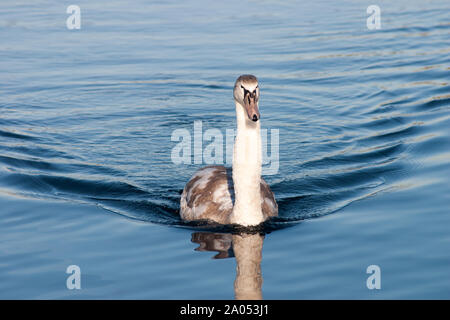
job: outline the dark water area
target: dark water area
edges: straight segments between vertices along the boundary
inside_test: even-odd
[[[380,1],[381,30],[368,30],[366,23],[368,2],[289,1],[205,2],[109,1],[105,3],[81,1],[81,30],[67,30],[67,5],[53,1],[0,3],[0,298],[68,298],[229,299],[250,293],[240,289],[253,286],[266,299],[333,299],[450,298],[450,136],[450,3],[446,1]],[[277,198],[280,216],[266,223],[259,233],[244,235],[229,227],[183,222],[178,216],[180,193],[193,172],[208,163],[192,163],[174,164],[172,152],[177,143],[170,138],[176,130],[185,129],[194,136],[194,121],[202,122],[203,130],[218,129],[225,137],[227,129],[235,129],[235,114],[232,90],[236,77],[247,72],[259,77],[261,92],[261,128],[279,132],[277,171],[264,176]],[[66,267],[73,264],[81,266],[82,290],[66,289]],[[368,265],[380,265],[383,288],[370,291],[366,285]],[[236,274],[236,265],[249,263],[253,266],[248,274]],[[275,149],[269,142],[268,155]]]

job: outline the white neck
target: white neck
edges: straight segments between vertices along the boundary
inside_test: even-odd
[[[260,182],[261,178],[262,152],[261,146],[260,121],[254,122],[248,119],[246,112],[241,104],[236,101],[237,132],[234,146],[233,159],[233,177],[235,196],[235,201],[232,215],[230,221],[234,223],[246,226],[257,225],[264,221],[261,208]]]

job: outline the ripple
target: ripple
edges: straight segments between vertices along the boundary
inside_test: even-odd
[[[1,137],[18,139],[21,140],[35,141],[39,140],[39,139],[33,136],[20,133],[16,133],[16,132],[0,130],[0,135]]]

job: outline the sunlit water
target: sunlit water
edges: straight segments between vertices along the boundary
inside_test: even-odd
[[[450,184],[450,89],[450,29],[448,1],[379,1],[382,29],[370,31],[366,25],[366,7],[373,3],[359,1],[302,3],[286,1],[166,2],[77,1],[81,9],[81,30],[66,29],[67,5],[56,1],[19,1],[0,3],[0,298],[148,298],[153,299],[261,297],[269,299],[335,298],[450,298]],[[194,121],[201,120],[204,129],[215,128],[224,133],[236,125],[232,89],[236,76],[250,72],[260,79],[262,128],[279,130],[279,171],[264,177],[277,197],[280,216],[265,225],[261,235],[229,234],[230,229],[182,222],[178,216],[180,192],[195,170],[204,164],[174,164],[170,155],[176,143],[170,139],[175,129],[187,129],[193,134]],[[82,290],[67,290],[65,269],[71,264],[81,266]],[[382,290],[368,290],[366,267],[378,264],[382,275]]]

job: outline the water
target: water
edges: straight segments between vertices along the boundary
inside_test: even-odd
[[[81,30],[66,29],[66,5],[53,1],[0,3],[0,298],[74,298],[225,299],[254,296],[269,299],[363,298],[372,299],[411,298],[450,298],[450,217],[449,206],[450,142],[449,135],[450,3],[446,1],[381,1],[381,30],[368,31],[366,24],[368,2],[352,1],[336,2],[312,1],[308,3],[260,1],[199,2],[113,1],[104,2],[78,1],[81,11]],[[266,224],[261,234],[232,234],[230,228],[184,223],[177,217],[181,189],[200,164],[173,164],[171,134],[177,129],[193,130],[194,120],[202,120],[204,128],[218,128],[222,132],[235,126],[232,86],[238,74],[253,73],[259,77],[261,89],[260,108],[263,128],[279,130],[279,173],[265,176],[278,200],[280,217]],[[81,266],[82,290],[67,290],[65,269],[71,264]],[[381,290],[367,290],[367,266],[378,265],[381,269]]]

